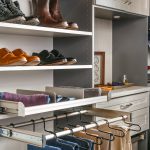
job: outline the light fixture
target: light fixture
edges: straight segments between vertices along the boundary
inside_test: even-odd
[[[120,19],[121,17],[117,15],[113,16],[114,19]]]

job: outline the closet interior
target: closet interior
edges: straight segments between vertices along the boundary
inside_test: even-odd
[[[56,140],[60,145],[59,138],[68,135],[74,136],[74,133],[82,132],[87,133],[88,129],[95,128],[102,125],[109,125],[111,124],[120,126],[125,125],[128,129],[137,133],[141,132],[141,126],[137,123],[132,122],[131,112],[104,109],[100,108],[95,108],[95,104],[102,104],[110,100],[109,95],[102,95],[101,89],[94,88],[94,51],[106,51],[106,70],[105,83],[115,81],[120,81],[125,73],[130,81],[138,85],[147,85],[147,73],[145,69],[147,66],[147,42],[147,16],[128,13],[121,11],[95,5],[96,3],[90,0],[62,0],[60,1],[61,11],[65,20],[77,22],[80,30],[73,30],[58,28],[17,24],[0,22],[0,48],[8,48],[11,52],[19,47],[31,55],[34,53],[39,53],[43,50],[59,50],[59,52],[67,57],[71,57],[76,59],[78,63],[71,65],[51,65],[29,66],[6,66],[0,67],[0,82],[1,84],[0,91],[27,95],[30,97],[35,94],[45,94],[51,97],[49,104],[45,103],[31,106],[23,102],[3,100],[0,101],[0,134],[1,136],[0,141],[2,150],[9,150],[13,149],[18,150],[31,150],[28,144],[44,148],[51,139]],[[20,4],[20,8],[24,12],[26,16],[31,15],[29,0],[24,1],[18,0]],[[102,145],[105,140],[109,142],[113,141],[114,134],[107,134],[108,138],[103,137],[98,137],[100,143],[94,143],[95,146]],[[57,101],[59,95],[70,98],[74,99],[60,102]],[[115,129],[122,135],[116,135],[120,138],[126,136],[122,130]],[[119,15],[121,19],[113,19],[114,15]],[[148,92],[147,89],[142,92]],[[64,127],[68,127],[66,131]],[[89,147],[83,149],[90,149]],[[139,57],[141,58],[140,64]],[[137,68],[137,63],[139,67]]]

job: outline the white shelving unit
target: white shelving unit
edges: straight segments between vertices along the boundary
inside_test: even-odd
[[[35,71],[33,70],[37,71],[40,70],[38,71],[42,70],[40,71],[45,70],[61,70],[76,69],[88,69],[92,68],[92,65],[68,65],[68,66],[61,65],[59,66],[20,66],[8,67],[10,66],[6,67],[0,67],[0,71]]]
[[[92,36],[92,32],[80,31],[64,29],[52,28],[37,26],[24,25],[8,23],[0,23],[0,33],[3,34],[15,34],[19,35],[34,36],[52,37],[68,37],[85,36]]]
[[[90,105],[98,103],[105,102],[107,101],[107,96],[99,96],[101,97],[96,97],[81,99],[65,102],[55,103],[44,105],[35,106],[29,107],[25,107],[23,103],[19,102],[5,101],[0,101],[0,107],[5,107],[7,113],[11,113],[11,115],[7,115],[8,118],[14,116],[14,115],[19,116],[25,117],[26,116],[42,113],[49,112],[53,111],[66,109],[71,108],[82,106]],[[4,115],[0,116],[3,117],[3,116]],[[6,119],[6,116],[5,117]]]

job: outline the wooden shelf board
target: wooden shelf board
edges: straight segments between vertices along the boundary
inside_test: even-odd
[[[6,67],[0,67],[0,71],[28,71],[32,70],[30,71],[43,70],[58,70],[67,69],[65,70],[70,69],[88,69],[92,68],[92,65],[67,65],[63,66],[65,65],[61,65],[59,66],[18,66],[8,67],[10,66]]]
[[[17,116],[23,116],[21,117],[37,114],[42,113],[55,111],[60,110],[67,109],[75,107],[90,105],[98,103],[105,102],[107,101],[107,96],[98,96],[100,97],[96,97],[81,99],[70,101],[65,102],[55,103],[44,105],[35,106],[31,107],[24,107],[24,106],[21,102],[17,103],[17,102],[8,101],[4,100],[0,101],[0,106],[3,107],[7,108],[7,109],[10,115],[11,111],[14,115],[16,112]]]
[[[20,35],[33,36],[37,36],[54,37],[66,37],[83,36],[92,36],[92,32],[81,31],[71,30],[64,29],[52,28],[38,26],[24,25],[19,24],[5,23],[0,23],[0,33],[3,34],[13,34]]]

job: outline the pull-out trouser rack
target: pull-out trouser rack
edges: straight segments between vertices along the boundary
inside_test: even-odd
[[[20,127],[31,125],[34,123],[32,121],[21,123],[14,125],[14,128],[1,126],[0,129],[0,135],[3,137],[31,144],[41,147],[43,147],[46,145],[46,141],[47,141],[54,138],[63,136],[71,134],[72,132],[76,133],[75,132],[83,131],[85,128],[88,129],[96,127],[98,125],[102,125],[106,124],[106,121],[103,120],[97,121],[97,124],[93,123],[85,125],[85,127],[82,126],[74,128],[71,130],[67,130],[59,132],[55,134],[51,134],[47,135],[40,133],[33,132],[15,128]],[[130,118],[130,113],[123,112],[117,111],[108,110],[102,109],[96,109],[97,108],[93,109],[85,110],[78,112],[68,113],[67,115],[68,117],[75,116],[81,114],[90,115],[100,117],[110,118],[108,119],[107,119],[109,123],[114,123],[120,121],[124,119]],[[57,119],[64,118],[67,116],[65,115],[59,115],[61,116],[45,118],[45,121],[51,121]],[[35,124],[41,123],[44,121],[41,119],[37,120],[35,120]]]

